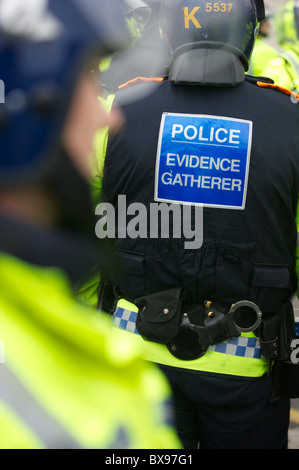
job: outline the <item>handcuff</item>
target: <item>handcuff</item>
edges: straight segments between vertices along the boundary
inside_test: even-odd
[[[260,325],[262,318],[262,313],[259,307],[253,302],[246,300],[242,300],[232,304],[226,313],[219,311],[220,304],[211,300],[205,300],[201,306],[190,306],[182,310],[183,311],[178,335],[166,346],[172,355],[182,360],[191,360],[196,359],[204,355],[209,346],[223,342],[233,337],[237,337],[244,333],[255,331]]]

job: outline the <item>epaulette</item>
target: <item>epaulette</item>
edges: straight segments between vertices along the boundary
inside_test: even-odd
[[[295,97],[294,98],[294,102],[299,102],[299,95],[295,93],[295,92],[275,84],[273,80],[269,78],[265,77],[256,77],[248,75],[246,75],[246,81],[247,81],[256,85],[263,88],[270,88],[276,90],[289,96]]]
[[[257,84],[260,87],[267,88],[271,88],[278,91],[290,96],[294,97],[294,100],[298,102],[299,100],[299,94],[296,94],[295,92],[288,89],[282,87],[278,85],[266,83],[264,82],[258,81]]]
[[[120,90],[134,85],[139,84],[151,82],[161,82],[165,80],[167,78],[165,77],[137,77],[131,80],[130,80],[123,84],[118,86],[118,87]]]
[[[270,78],[262,76],[254,76],[247,74],[245,76],[245,80],[256,85],[261,81],[262,82],[270,84],[274,84],[274,81]]]

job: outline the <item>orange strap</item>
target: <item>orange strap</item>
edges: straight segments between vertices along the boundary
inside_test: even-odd
[[[298,102],[299,100],[299,95],[292,91],[288,89],[282,87],[278,85],[257,81],[257,84],[259,87],[270,88],[277,90],[285,94],[295,97]]]
[[[143,77],[136,77],[136,78],[125,83],[119,86],[118,88],[121,89],[137,84],[143,83],[146,82],[162,82],[164,79],[161,77],[149,77],[151,78]]]

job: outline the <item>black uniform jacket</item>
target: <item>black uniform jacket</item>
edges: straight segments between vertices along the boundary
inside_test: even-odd
[[[148,209],[154,201],[156,158],[161,117],[164,112],[228,117],[251,121],[253,128],[247,194],[245,208],[241,210],[223,208],[205,207],[203,217],[203,245],[197,249],[185,249],[185,237],[153,238],[121,238],[115,241],[123,267],[114,280],[120,294],[132,301],[139,296],[179,286],[183,288],[188,301],[197,303],[209,299],[230,304],[239,300],[247,299],[256,302],[263,311],[275,311],[283,301],[289,299],[296,289],[297,283],[295,254],[297,237],[296,218],[299,184],[299,106],[292,101],[290,96],[278,90],[259,86],[252,80],[235,87],[218,87],[194,85],[176,85],[165,79],[153,92],[123,106],[127,124],[117,136],[109,137],[103,181],[103,199],[114,205],[117,214],[119,195],[126,195],[127,207],[135,202],[143,203]]]

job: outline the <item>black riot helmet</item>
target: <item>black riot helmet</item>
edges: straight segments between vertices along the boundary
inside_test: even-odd
[[[223,68],[237,68],[234,79],[237,84],[248,69],[248,64],[257,34],[259,21],[263,20],[265,12],[263,0],[224,0],[220,2],[201,0],[163,0],[160,12],[160,24],[163,35],[170,47],[173,60],[175,81],[184,82],[209,82],[211,78],[211,67],[213,63],[216,69],[214,74],[223,74]],[[203,76],[203,66],[209,68],[209,76]],[[182,71],[183,63],[185,68],[189,64],[189,75]],[[243,65],[243,70],[237,65],[237,61]],[[219,76],[217,84],[222,84]],[[224,76],[224,85],[227,80]]]
[[[0,189],[33,184],[43,185],[56,200],[61,212],[61,228],[78,232],[94,238],[94,216],[91,205],[89,184],[78,171],[61,143],[63,130],[81,74],[90,69],[103,57],[125,47],[128,40],[128,36],[120,0],[29,0],[0,0],[0,96],[0,112]]]
[[[123,0],[122,5],[123,10],[128,22],[132,21],[136,22],[136,26],[137,26],[140,33],[148,22],[151,16],[151,8],[142,0]],[[130,24],[128,24],[130,30]]]

